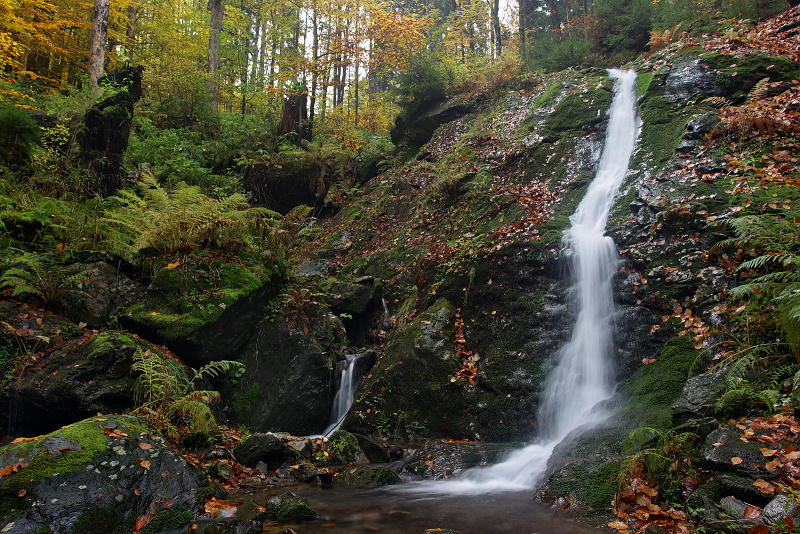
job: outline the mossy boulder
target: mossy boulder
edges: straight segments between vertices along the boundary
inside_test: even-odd
[[[274,431],[302,435],[319,434],[325,429],[333,398],[333,368],[344,346],[344,329],[339,319],[332,314],[321,311],[304,326],[287,324],[287,315],[278,315],[258,327],[252,339],[243,351],[242,361],[245,365],[245,373],[238,382],[223,392],[224,397],[230,399],[234,420],[257,432]]]
[[[216,360],[231,359],[244,347],[263,318],[265,305],[276,295],[282,284],[284,271],[283,263],[260,256],[254,256],[246,263],[240,261],[193,257],[182,264],[178,261],[159,270],[140,301],[126,310],[119,320],[125,326],[151,340],[162,342],[172,349],[187,363],[194,366],[201,366]]]
[[[372,488],[400,483],[400,476],[393,470],[387,467],[379,466],[378,467],[346,468],[341,471],[334,476],[334,482],[343,485],[368,488]]]
[[[0,449],[0,466],[17,466],[16,471],[0,479],[0,506],[5,512],[0,520],[1,531],[13,534],[37,532],[41,527],[58,534],[131,531],[137,517],[149,514],[154,503],[162,509],[185,510],[192,515],[202,507],[207,480],[198,470],[187,463],[182,456],[172,451],[163,439],[148,432],[141,420],[127,415],[89,418],[38,438],[16,442]]]
[[[266,516],[274,520],[281,521],[313,520],[318,518],[319,516],[312,508],[306,499],[290,492],[282,495],[273,497],[268,500],[265,507],[266,511]]]
[[[359,442],[355,435],[342,430],[337,430],[328,437],[327,446],[327,451],[329,454],[329,461],[333,463],[368,463],[369,460],[359,445]]]
[[[82,337],[46,354],[41,365],[28,367],[21,376],[4,387],[0,396],[0,413],[4,414],[2,419],[13,416],[13,420],[2,423],[17,434],[30,435],[42,434],[98,413],[108,414],[120,413],[134,407],[133,389],[134,379],[131,372],[132,357],[138,347],[155,349],[144,341],[118,331],[107,331],[91,337]]]

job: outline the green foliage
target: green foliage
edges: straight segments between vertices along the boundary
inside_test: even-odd
[[[13,289],[12,296],[30,299],[40,302],[45,309],[51,307],[69,293],[82,293],[80,286],[85,277],[95,270],[70,273],[68,268],[59,263],[53,256],[41,256],[27,253],[22,256],[17,257],[5,271],[0,279],[0,286]]]
[[[40,129],[30,116],[20,109],[12,106],[2,106],[0,110],[0,163],[14,167],[22,165],[28,161],[32,150],[41,136]]]
[[[136,381],[134,391],[139,411],[148,417],[151,422],[171,436],[178,435],[178,430],[173,422],[174,415],[181,415],[189,420],[192,431],[196,433],[208,433],[216,428],[216,420],[211,410],[211,406],[219,401],[219,393],[215,391],[196,390],[195,382],[206,376],[217,377],[232,370],[238,373],[243,372],[244,365],[239,362],[224,360],[210,363],[198,370],[193,370],[191,379],[185,367],[178,361],[164,354],[138,347],[133,357],[132,371],[140,373]]]
[[[257,249],[265,247],[280,214],[263,208],[250,208],[242,194],[235,194],[220,198],[208,197],[196,186],[190,186],[182,182],[170,190],[165,189],[151,176],[144,175],[139,185],[139,193],[123,189],[112,199],[117,205],[116,209],[107,209],[104,218],[117,232],[109,234],[114,238],[111,242],[119,253],[130,257],[139,251],[147,249],[161,253],[189,247],[200,246],[221,249],[228,249],[250,246]]]
[[[771,317],[783,333],[789,346],[800,362],[800,222],[798,218],[782,217],[778,215],[766,214],[762,215],[747,215],[727,221],[737,234],[737,238],[724,241],[719,244],[720,248],[732,245],[754,252],[754,257],[739,264],[739,272],[749,273],[747,282],[731,290],[731,297],[743,299],[748,303],[748,313],[755,315],[761,314]]]
[[[592,42],[586,37],[571,37],[563,38],[551,32],[538,32],[534,38],[534,42],[531,48],[530,57],[530,63],[533,68],[550,72],[556,72],[573,67],[596,65],[597,59],[592,53]]]
[[[398,102],[401,106],[405,115],[424,102],[438,100],[445,97],[447,90],[453,79],[453,74],[443,57],[438,53],[431,51],[413,56],[408,69],[400,75],[397,81],[398,85],[394,90]]]

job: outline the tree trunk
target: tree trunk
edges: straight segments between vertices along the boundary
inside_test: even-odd
[[[125,56],[129,61],[133,61],[133,51],[136,35],[136,27],[139,13],[138,8],[135,4],[131,4],[128,8],[128,25],[126,31],[126,39]]]
[[[212,95],[212,107],[216,110],[218,106],[220,88],[219,81],[220,59],[220,34],[223,27],[224,7],[221,0],[209,0],[209,5],[211,12],[210,28],[208,50],[208,72],[210,80],[210,88]]]
[[[501,27],[499,17],[500,0],[493,0],[491,6],[491,19],[493,31],[493,38],[495,49],[495,57],[499,57],[502,53],[502,38]]]
[[[89,80],[92,87],[98,88],[98,81],[103,74],[105,58],[105,51],[107,44],[107,34],[110,0],[94,0],[93,24],[90,45],[88,68]]]

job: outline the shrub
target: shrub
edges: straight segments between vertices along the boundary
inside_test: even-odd
[[[17,167],[25,164],[30,158],[31,150],[38,142],[41,135],[40,129],[30,116],[17,107],[6,106],[0,108],[0,162],[11,167]]]

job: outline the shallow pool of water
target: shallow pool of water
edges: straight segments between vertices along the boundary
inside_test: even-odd
[[[233,501],[242,501],[251,497],[258,505],[264,505],[270,497],[290,491],[307,499],[314,510],[322,516],[320,520],[298,523],[265,523],[264,532],[279,533],[287,526],[300,534],[422,534],[428,529],[450,529],[465,534],[580,534],[597,533],[596,529],[568,520],[532,501],[532,491],[491,493],[479,495],[436,495],[406,492],[397,486],[376,489],[326,488],[307,486],[274,487],[248,492],[235,492],[227,498]]]

